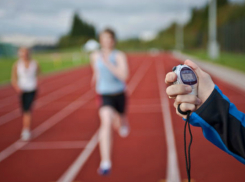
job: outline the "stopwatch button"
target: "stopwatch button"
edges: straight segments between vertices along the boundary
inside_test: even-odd
[[[176,66],[175,65],[172,69],[172,71],[175,71],[176,70]]]

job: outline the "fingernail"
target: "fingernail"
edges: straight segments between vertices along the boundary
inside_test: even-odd
[[[191,92],[192,91],[192,87],[190,86],[186,86],[185,89],[187,92]]]

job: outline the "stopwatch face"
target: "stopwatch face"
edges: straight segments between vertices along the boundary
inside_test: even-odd
[[[180,73],[181,79],[184,84],[193,85],[197,83],[197,78],[195,74],[190,68],[186,67],[185,67],[181,69]]]

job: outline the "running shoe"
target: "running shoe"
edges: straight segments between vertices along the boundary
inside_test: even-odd
[[[120,127],[119,131],[119,135],[124,138],[128,136],[130,131],[130,129],[128,125],[124,125]]]
[[[97,171],[99,175],[106,176],[110,174],[111,170],[111,168],[105,169],[99,168]]]
[[[23,130],[21,134],[21,139],[24,141],[29,141],[31,138],[31,134],[29,130]]]
[[[101,175],[105,176],[110,174],[111,168],[111,161],[101,161],[100,166],[97,172],[98,172],[99,175]]]

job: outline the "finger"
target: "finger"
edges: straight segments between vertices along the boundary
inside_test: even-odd
[[[181,103],[180,106],[180,110],[184,112],[191,111],[192,111],[192,112],[196,110],[196,106],[194,104],[186,103]],[[175,101],[174,106],[176,109],[177,110],[179,103],[178,105]]]
[[[177,79],[177,75],[173,72],[169,72],[169,74],[168,72],[165,78],[165,83],[168,85],[174,84],[172,83],[175,82]]]
[[[190,67],[194,70],[197,75],[200,75],[202,71],[202,69],[196,64],[190,60],[187,60],[183,63],[186,65]]]
[[[178,105],[175,101],[174,106],[176,109],[176,114],[180,116],[181,117],[186,119],[187,117],[187,115],[183,115],[178,112],[178,107],[179,103]],[[182,111],[185,112],[187,111]],[[182,110],[182,109],[181,108],[181,110]],[[191,114],[190,113],[190,115],[191,115]]]
[[[168,87],[167,86],[166,92],[168,96],[172,96],[183,95],[190,93],[192,91],[192,87],[188,85],[180,84],[176,84],[178,85],[172,85]]]
[[[200,101],[202,100],[197,97],[198,96],[192,95],[177,95],[176,100],[175,98],[175,102],[178,104],[183,103],[188,103],[196,105],[200,105],[202,102]]]
[[[168,96],[170,100],[171,99],[175,99],[177,97],[175,96]]]
[[[186,119],[187,117],[187,115],[183,115],[179,113],[177,107],[176,109],[176,114],[180,116],[181,117]],[[192,114],[191,112],[190,115]]]

